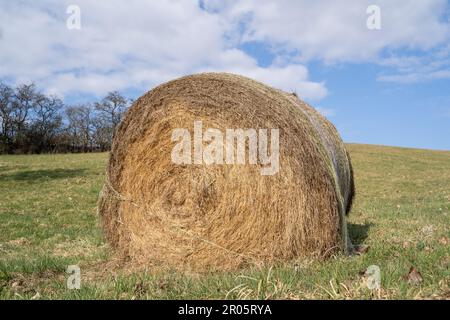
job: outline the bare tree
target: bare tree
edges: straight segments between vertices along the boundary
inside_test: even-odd
[[[92,151],[93,147],[92,134],[93,136],[93,112],[92,108],[88,105],[80,105],[76,106],[71,106],[66,109],[66,114],[68,122],[68,130],[71,136],[72,144],[72,151],[81,151],[85,152]]]
[[[14,133],[15,142],[15,148],[20,150],[20,149],[24,148],[24,145],[26,137],[26,128],[29,114],[33,106],[36,101],[37,96],[36,87],[34,83],[29,84],[23,84],[18,86],[15,91],[14,98],[12,104],[12,121]]]
[[[94,122],[93,124],[94,128],[93,139],[94,144],[98,147],[99,151],[106,151],[110,149],[112,140],[111,141],[112,133],[112,129],[109,123],[97,117]]]
[[[131,101],[128,100],[116,91],[108,93],[101,101],[92,105],[88,104],[73,106],[65,108],[63,101],[55,96],[49,96],[38,91],[34,83],[20,85],[14,88],[0,81],[0,153],[30,153],[53,152],[71,152],[107,151],[111,146],[111,141],[115,131]]]
[[[55,147],[55,136],[62,123],[62,118],[60,111],[63,106],[62,100],[55,96],[46,96],[42,94],[38,94],[33,108],[33,121],[29,128],[28,133],[30,144],[31,151],[36,152],[51,151],[51,149]]]
[[[105,124],[110,124],[108,125],[111,129],[111,132],[109,134],[111,139],[116,129],[122,118],[124,113],[128,107],[129,101],[118,92],[114,91],[108,93],[101,101],[95,104],[95,108],[98,112],[100,120]]]
[[[14,96],[14,89],[13,89],[5,84],[0,82],[0,152],[10,152],[13,142],[14,137],[13,130],[13,117],[12,113],[13,109],[12,104]]]

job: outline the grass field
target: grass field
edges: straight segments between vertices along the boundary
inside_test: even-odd
[[[357,196],[350,218],[349,228],[353,242],[369,246],[369,250],[362,255],[349,257],[338,256],[327,261],[305,260],[269,267],[255,267],[232,273],[182,274],[171,271],[163,272],[122,270],[116,267],[99,228],[96,212],[97,197],[103,183],[107,154],[91,154],[0,156],[0,299],[209,299],[213,298],[294,299],[322,298],[327,299],[363,298],[392,299],[437,298],[450,300],[450,152],[433,151],[362,145],[349,145],[356,177]],[[68,290],[66,284],[66,266],[75,264],[81,267],[81,290]],[[378,265],[381,271],[381,288],[376,290],[367,289],[364,271],[369,265]],[[422,275],[413,279],[407,275],[412,265]]]

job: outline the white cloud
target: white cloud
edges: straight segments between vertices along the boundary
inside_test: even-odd
[[[423,81],[435,80],[444,79],[450,79],[450,70],[439,70],[429,73],[414,72],[412,73],[405,73],[386,75],[381,75],[377,77],[377,80],[387,82],[402,83],[404,84],[415,83]]]
[[[252,77],[285,90],[296,91],[307,99],[321,99],[327,92],[324,83],[309,81],[306,67],[297,63],[281,66],[260,67],[255,59],[236,47],[224,19],[219,15],[202,10],[196,0],[168,1],[111,0],[96,1],[80,0],[75,3],[81,8],[81,30],[70,30],[66,29],[67,7],[73,2],[48,0],[37,3],[5,2],[0,3],[0,23],[3,37],[0,41],[0,60],[2,64],[0,76],[17,82],[35,81],[50,92],[59,94],[88,93],[102,95],[110,90],[131,88],[148,89],[157,84],[182,75],[206,70],[235,72]]]
[[[409,83],[450,78],[450,36],[449,3],[444,0],[400,0],[396,1],[386,0],[378,0],[375,4],[381,9],[381,30],[368,30],[366,23],[368,16],[366,8],[375,3],[371,0],[346,0],[333,2],[325,0],[308,1],[298,0],[259,0],[237,1],[205,0],[207,10],[217,13],[230,25],[234,26],[234,32],[239,33],[241,42],[262,42],[269,45],[277,55],[277,59],[282,59],[286,62],[298,62],[303,63],[313,60],[323,61],[327,64],[349,62],[353,63],[366,62],[374,63],[385,69],[376,79],[380,81],[402,83]]]
[[[288,0],[273,1],[269,0],[249,0],[244,2],[236,0],[224,2],[220,0],[206,0],[206,7],[213,12],[219,12],[232,24],[244,24],[244,33],[241,41],[262,41],[272,43],[279,51],[287,50],[296,51],[302,59],[319,59],[329,62],[348,62],[376,60],[385,48],[394,49],[404,47],[411,49],[427,50],[439,44],[445,43],[449,39],[450,29],[449,21],[442,19],[448,5],[445,0],[423,0],[419,1],[409,0],[379,0],[375,3],[381,8],[381,30],[369,30],[366,25],[368,15],[366,11],[368,6],[374,4],[372,0],[350,0],[336,1],[318,0],[314,1]]]
[[[386,74],[387,73],[380,74],[377,78],[378,81],[400,83],[404,84],[443,79],[450,79],[450,57],[447,57],[449,49],[445,48],[442,50],[438,50],[423,56],[397,57],[392,57],[384,59],[380,62],[380,66],[391,66],[395,67],[395,72]]]
[[[236,67],[232,66],[226,69],[219,66],[212,69],[215,70],[221,70],[239,74],[252,78],[271,85],[277,88],[282,88],[288,92],[296,92],[300,98],[311,99],[320,99],[326,96],[328,93],[324,83],[320,83],[308,81],[308,69],[302,65],[296,64],[292,64],[284,66],[271,66],[266,68],[258,67],[255,60],[254,62]],[[210,71],[207,67],[201,71]]]
[[[314,1],[288,0],[273,1],[265,0],[230,1],[206,0],[202,2],[203,10],[197,0],[149,0],[102,0],[94,1],[84,0],[70,1],[43,0],[38,2],[0,1],[0,77],[16,82],[34,81],[51,92],[63,95],[85,93],[101,95],[110,90],[138,89],[143,91],[172,78],[200,71],[225,71],[243,74],[287,91],[295,91],[304,99],[320,99],[328,94],[324,81],[311,81],[305,64],[315,59],[328,63],[343,62],[375,62],[386,68],[393,68],[395,72],[381,74],[378,79],[382,81],[420,81],[425,75],[432,79],[448,77],[448,64],[444,63],[449,57],[450,45],[436,53],[432,59],[396,54],[398,48],[427,51],[449,41],[449,22],[441,18],[447,5],[445,0],[398,1],[378,0],[382,16],[381,31],[371,31],[366,28],[366,9],[371,0],[333,2],[321,0]],[[257,60],[242,50],[240,45],[252,41],[262,42],[272,50],[275,56],[272,66],[264,67],[258,65]],[[81,7],[81,30],[66,29],[67,7],[70,3]],[[393,52],[388,58],[382,56],[384,51]]]

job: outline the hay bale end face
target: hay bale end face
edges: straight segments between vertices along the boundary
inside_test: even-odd
[[[298,99],[295,95],[280,91],[250,79],[236,75],[219,73],[206,73],[184,77],[164,84],[152,90],[137,100],[126,114],[115,135],[107,172],[107,179],[99,200],[99,213],[106,238],[118,253],[135,264],[156,265],[187,270],[220,270],[235,269],[248,263],[285,261],[309,255],[325,256],[348,250],[345,214],[350,210],[354,189],[350,159],[343,143],[333,125],[311,107]],[[209,128],[225,133],[230,129],[253,129],[257,132],[269,133],[273,129],[279,129],[278,170],[264,176],[261,170],[267,165],[258,160],[250,164],[251,152],[249,142],[245,147],[247,163],[229,164],[224,154],[223,163],[173,162],[173,151],[178,142],[173,139],[174,130],[183,128],[193,137],[200,121],[204,135]],[[198,146],[194,140],[189,146],[193,158],[198,147],[206,148],[209,143],[203,140],[203,146]],[[273,142],[268,134],[268,146]]]

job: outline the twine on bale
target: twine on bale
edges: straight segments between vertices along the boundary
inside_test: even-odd
[[[348,153],[334,126],[313,108],[292,95],[241,76],[218,73],[208,73],[189,76],[171,81],[152,90],[137,100],[126,114],[115,135],[108,165],[105,186],[99,200],[99,214],[105,235],[114,250],[132,263],[160,265],[183,270],[229,270],[239,268],[251,261],[266,263],[288,261],[305,256],[327,256],[347,251],[346,215],[350,210],[354,191],[353,174]],[[214,128],[224,132],[229,128],[280,129],[279,151],[280,169],[275,175],[264,176],[260,174],[261,164],[175,164],[170,157],[175,143],[170,138],[176,128],[184,128],[192,134],[194,122],[200,120],[205,128]]]

